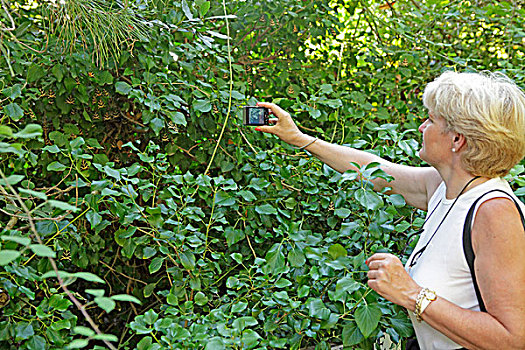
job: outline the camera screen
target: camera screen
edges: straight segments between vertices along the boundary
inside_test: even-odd
[[[262,108],[250,108],[249,111],[249,123],[252,124],[264,124],[265,120],[265,110]]]

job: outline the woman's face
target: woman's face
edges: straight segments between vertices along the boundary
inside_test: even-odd
[[[428,118],[420,125],[419,130],[423,135],[423,139],[422,146],[419,152],[420,158],[435,167],[442,164],[451,158],[453,144],[454,134],[446,129],[446,121],[441,117],[434,116],[429,112]]]

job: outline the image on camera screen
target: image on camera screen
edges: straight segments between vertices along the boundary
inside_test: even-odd
[[[265,114],[264,109],[260,108],[251,108],[249,111],[249,123],[252,124],[264,124],[264,118]]]

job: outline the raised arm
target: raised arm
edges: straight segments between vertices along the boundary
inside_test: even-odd
[[[383,170],[395,178],[391,183],[381,179],[373,180],[374,190],[379,191],[387,186],[392,188],[391,193],[401,194],[410,205],[420,209],[426,210],[428,201],[442,180],[439,174],[433,167],[412,167],[393,163],[368,152],[329,143],[319,139],[312,143],[315,138],[301,132],[297,127],[289,114],[273,103],[258,103],[259,106],[269,108],[277,118],[271,120],[275,125],[258,127],[257,130],[274,134],[287,143],[299,147],[307,145],[306,149],[327,165],[337,171],[342,172],[355,168],[350,163],[354,162],[362,166],[374,162],[380,163]]]

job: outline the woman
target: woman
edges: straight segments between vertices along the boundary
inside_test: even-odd
[[[369,286],[387,299],[408,309],[413,323],[419,345],[423,349],[525,349],[525,231],[518,209],[525,213],[525,205],[517,200],[506,181],[502,179],[525,155],[525,94],[509,79],[501,74],[482,74],[446,72],[425,88],[423,101],[429,112],[428,119],[419,127],[423,140],[419,156],[431,167],[413,167],[395,164],[367,152],[328,143],[303,133],[296,126],[288,113],[272,103],[258,103],[272,111],[274,125],[257,127],[259,131],[275,134],[283,141],[307,150],[329,166],[341,172],[351,169],[350,161],[361,165],[379,161],[383,170],[395,178],[389,184],[382,179],[374,179],[374,189],[379,191],[386,186],[392,187],[391,193],[402,194],[408,204],[428,212],[421,236],[405,267],[396,256],[384,253],[376,253],[367,259]],[[475,259],[473,265],[477,283],[473,279],[463,249],[463,229],[468,211],[476,200],[470,238]],[[474,284],[479,288],[479,302]]]

